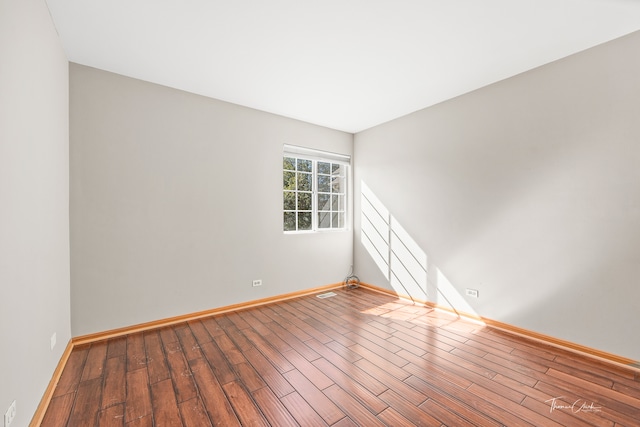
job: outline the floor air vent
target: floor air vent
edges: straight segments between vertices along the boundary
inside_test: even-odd
[[[317,297],[322,299],[332,297],[337,295],[336,293],[332,292],[328,292],[326,293],[325,293],[317,295]]]

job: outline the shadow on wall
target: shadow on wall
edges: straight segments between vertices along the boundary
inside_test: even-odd
[[[409,234],[391,214],[387,208],[377,197],[364,181],[361,181],[361,243],[397,294],[418,302],[423,302],[427,301],[449,309],[459,314],[466,314],[479,317],[475,311],[458,291],[435,265],[429,263],[427,255]]]

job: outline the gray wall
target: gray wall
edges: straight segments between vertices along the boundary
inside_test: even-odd
[[[352,259],[352,235],[351,231],[317,234],[284,235],[282,229],[282,148],[285,143],[350,154],[354,145],[352,135],[144,82],[75,64],[70,64],[70,108],[72,327],[74,336],[107,330],[339,282],[348,272]],[[263,287],[252,288],[252,279],[263,279]]]
[[[70,338],[69,204],[68,145],[68,63],[43,0],[0,0],[0,302],[0,419],[14,399],[17,403],[17,417],[11,426],[27,426]],[[50,338],[56,332],[58,344],[50,350]]]
[[[392,287],[363,244],[361,190],[363,182],[422,251],[428,278],[409,285],[413,295],[534,331],[634,359],[640,360],[640,285],[640,78],[640,33],[636,33],[355,135],[355,174],[356,198],[354,252],[356,271],[363,281],[386,287]],[[466,288],[479,289],[479,299],[461,296]]]

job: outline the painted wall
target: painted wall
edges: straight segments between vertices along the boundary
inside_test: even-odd
[[[27,426],[71,337],[70,319],[69,225],[68,96],[68,63],[43,0],[0,0],[0,302],[0,417],[15,399],[18,413],[11,426]],[[56,332],[57,345],[51,351],[50,338]]]
[[[347,275],[352,261],[352,232],[287,235],[282,232],[282,150],[285,143],[352,155],[353,136],[348,134],[78,65],[70,64],[70,106],[72,329],[74,336],[122,327],[339,282]],[[252,287],[252,279],[262,279],[263,287]]]
[[[355,189],[356,195],[354,261],[361,280],[534,331],[640,361],[640,285],[640,55],[640,33],[636,33],[355,135]],[[398,274],[389,275],[387,229],[400,229],[392,238],[391,270]],[[466,287],[479,290],[479,299],[464,297]]]

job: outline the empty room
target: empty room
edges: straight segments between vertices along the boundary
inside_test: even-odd
[[[640,426],[640,33],[640,2],[625,0],[290,1],[0,0],[0,404],[2,427],[61,426]]]

